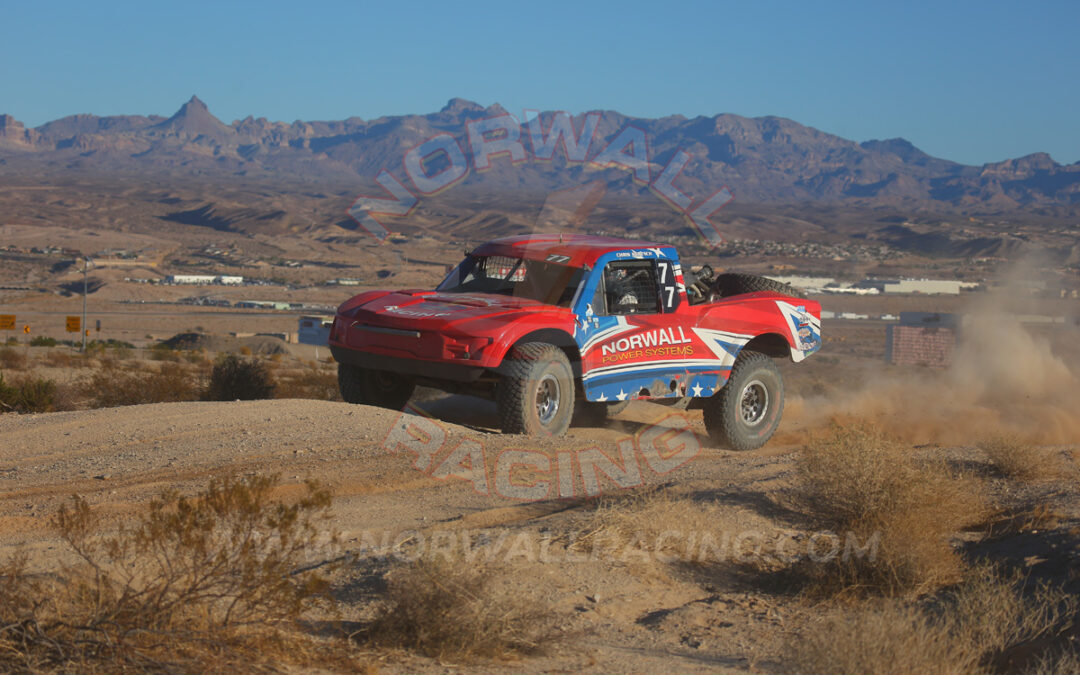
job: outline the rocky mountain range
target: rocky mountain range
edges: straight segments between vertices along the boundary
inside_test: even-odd
[[[1080,164],[1060,165],[1044,152],[975,167],[930,156],[903,139],[855,142],[779,117],[748,118],[732,114],[690,118],[675,116],[652,119],[631,118],[614,111],[600,111],[587,157],[591,160],[628,125],[645,132],[653,180],[682,149],[690,158],[675,185],[696,200],[726,185],[740,203],[788,204],[810,202],[980,212],[1027,210],[1058,216],[1080,212]],[[484,106],[457,98],[435,113],[377,118],[285,123],[250,117],[227,124],[215,117],[201,100],[194,96],[170,117],[73,115],[29,129],[9,115],[0,115],[0,174],[59,174],[94,172],[117,172],[155,175],[239,176],[317,183],[326,181],[374,184],[373,178],[384,168],[408,185],[402,163],[405,152],[435,135],[447,132],[455,137],[466,156],[470,149],[466,123],[505,114],[500,105]],[[567,154],[560,146],[551,161],[511,162],[509,158],[493,158],[489,171],[470,170],[463,183],[483,189],[550,191],[569,189],[601,178],[613,193],[647,191],[624,167],[602,167],[567,161]],[[554,113],[542,113],[540,126],[549,130]],[[522,125],[520,138],[524,148],[530,149],[528,129]],[[579,133],[586,120],[584,114],[572,118]]]

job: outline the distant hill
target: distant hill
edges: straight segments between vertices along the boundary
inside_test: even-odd
[[[902,138],[858,143],[779,117],[748,118],[732,114],[690,118],[672,116],[656,119],[631,118],[614,111],[602,111],[589,155],[590,159],[628,123],[646,132],[653,178],[681,148],[692,156],[677,184],[690,195],[702,196],[726,184],[739,203],[787,204],[805,202],[947,210],[1003,211],[1042,209],[1057,216],[1080,211],[1080,163],[1061,166],[1044,153],[973,167],[929,156]],[[9,115],[0,115],[0,173],[27,171],[55,176],[83,172],[136,172],[149,175],[245,176],[250,178],[311,181],[373,179],[384,167],[405,181],[401,158],[408,149],[438,133],[450,133],[467,149],[466,123],[506,112],[498,105],[486,106],[454,98],[439,112],[364,120],[274,122],[250,117],[226,125],[214,116],[202,101],[194,96],[171,117],[74,115],[29,129]],[[482,188],[547,192],[570,189],[602,179],[613,194],[644,192],[647,188],[631,180],[629,171],[568,164],[561,148],[550,162],[525,162],[514,166],[507,158],[494,159],[490,171],[470,173],[464,182]],[[540,115],[546,129],[551,122],[551,112]],[[575,128],[581,130],[585,115],[575,116]],[[528,149],[528,131],[523,128],[521,138]]]

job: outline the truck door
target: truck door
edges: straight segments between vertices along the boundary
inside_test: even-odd
[[[677,311],[685,298],[678,282],[677,262],[658,257],[653,259],[611,259],[596,271],[595,282],[585,314],[585,340],[581,340],[583,380],[586,398],[591,401],[616,401],[642,397],[660,398],[686,395],[687,365],[697,351],[690,313]]]

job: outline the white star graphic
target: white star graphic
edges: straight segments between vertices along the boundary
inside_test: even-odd
[[[601,393],[599,397],[598,396],[597,401],[602,402],[607,401],[608,399],[605,394]]]
[[[627,394],[621,389],[619,394],[615,397],[620,401],[626,400]]]
[[[696,384],[695,385],[692,389],[693,393],[695,397],[701,396],[702,391],[703,389],[700,385]]]

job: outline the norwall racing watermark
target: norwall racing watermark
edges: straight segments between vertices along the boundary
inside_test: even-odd
[[[444,557],[447,561],[482,562],[510,562],[516,559],[541,563],[571,563],[605,561],[709,564],[730,562],[741,563],[760,562],[789,565],[805,561],[816,563],[857,560],[876,562],[881,542],[881,532],[862,536],[850,531],[842,535],[831,531],[800,532],[784,530],[765,532],[757,530],[728,531],[724,530],[706,531],[671,529],[652,534],[641,531],[626,534],[594,531],[537,532],[490,528],[486,529],[384,530],[365,530],[349,533],[348,537],[356,547],[348,554],[357,558],[389,559],[409,562],[428,557]]]
[[[603,113],[585,113],[578,130],[570,113],[525,110],[525,125],[509,113],[466,122],[464,146],[450,132],[436,134],[404,152],[402,168],[409,185],[396,177],[384,166],[374,180],[386,191],[384,196],[359,196],[348,210],[348,215],[373,237],[382,241],[390,235],[386,219],[409,216],[418,205],[421,198],[440,194],[465,180],[473,171],[481,173],[491,169],[493,160],[506,157],[514,166],[526,162],[552,162],[557,153],[563,153],[568,166],[580,166],[593,170],[616,169],[629,172],[635,184],[645,186],[662,201],[687,218],[693,229],[713,248],[724,242],[710,218],[733,199],[726,185],[711,193],[692,197],[675,183],[694,157],[679,147],[663,166],[651,162],[649,138],[645,130],[628,122],[607,140],[597,135]]]
[[[650,475],[664,475],[692,461],[701,452],[701,444],[686,418],[678,414],[669,415],[616,442],[614,452],[606,452],[596,445],[550,452],[534,449],[504,449],[497,453],[486,450],[480,442],[470,439],[455,438],[437,421],[407,408],[394,422],[383,441],[383,449],[392,454],[413,454],[412,466],[439,481],[458,480],[467,482],[477,494],[498,496],[517,501],[531,501],[599,496],[607,487],[626,489],[643,486]]]

